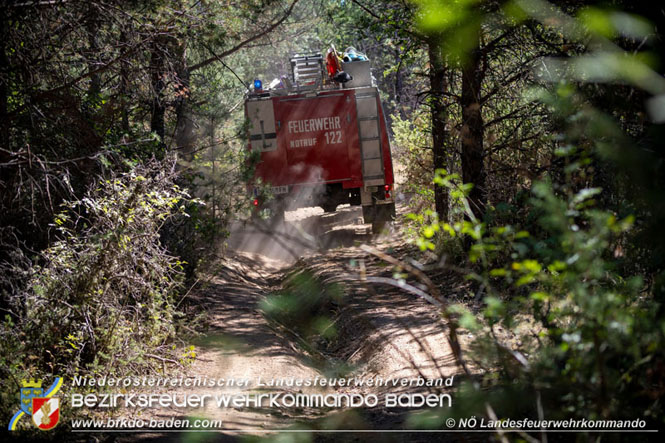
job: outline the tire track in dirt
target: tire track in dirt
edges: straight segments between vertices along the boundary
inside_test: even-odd
[[[340,213],[333,215],[307,214],[296,220],[318,241],[318,251],[313,248],[306,251],[306,256],[284,270],[290,271],[303,270],[310,272],[323,284],[341,283],[345,289],[345,297],[334,322],[339,332],[337,342],[321,351],[338,362],[353,367],[352,377],[392,379],[397,378],[444,378],[460,373],[447,340],[447,329],[436,309],[423,299],[394,287],[363,281],[362,275],[392,279],[393,269],[385,266],[380,259],[360,249],[360,244],[369,243],[403,260],[417,253],[416,248],[404,245],[403,235],[398,232],[377,237],[369,234],[369,228],[358,222],[360,214],[352,208],[342,208]],[[374,428],[398,428],[403,426],[408,411],[377,408],[366,416],[370,422],[354,417],[352,421]],[[432,393],[439,394],[449,392],[444,389],[395,386],[353,388],[340,391],[365,394]],[[442,287],[461,292],[465,284],[457,275],[443,273],[438,280],[449,282]],[[463,344],[468,341],[466,337],[460,337]],[[410,279],[410,284],[418,284]]]
[[[187,367],[183,376],[206,378],[210,380],[249,380],[249,386],[200,387],[194,388],[177,387],[145,390],[149,393],[188,395],[196,394],[229,395],[287,392],[323,393],[322,388],[279,388],[259,387],[256,382],[260,377],[263,381],[292,377],[304,379],[323,375],[309,363],[309,356],[294,345],[292,341],[276,332],[261,314],[259,307],[260,300],[280,282],[281,271],[268,262],[259,262],[256,257],[242,252],[230,251],[219,265],[219,270],[203,287],[191,295],[193,303],[205,310],[210,331],[190,342],[196,347],[196,357],[191,365]],[[222,428],[210,434],[197,434],[205,440],[234,441],[247,434],[261,435],[273,430],[286,428],[298,421],[315,419],[323,412],[315,410],[302,410],[246,407],[219,407],[215,401],[208,401],[205,408],[188,409],[178,408],[142,409],[136,415],[125,418],[141,418],[147,421],[154,418],[159,420],[195,418],[222,420]],[[155,432],[118,437],[118,441],[184,441],[193,434]],[[128,411],[120,411],[126,416]]]
[[[345,289],[345,296],[335,320],[339,335],[332,347],[321,352],[336,361],[348,364],[354,369],[350,376],[368,378],[443,378],[457,373],[452,353],[445,337],[446,329],[435,309],[422,299],[393,287],[363,281],[362,275],[392,278],[392,269],[357,246],[367,242],[402,259],[415,250],[404,245],[402,235],[371,236],[369,225],[362,224],[360,210],[345,206],[332,215],[309,209],[287,214],[287,221],[272,232],[268,226],[235,225],[229,240],[229,247],[217,271],[206,286],[193,295],[194,303],[206,309],[210,327],[209,333],[195,340],[197,358],[187,370],[188,374],[217,378],[245,378],[250,380],[293,377],[303,379],[323,376],[319,356],[305,351],[292,334],[274,328],[260,313],[259,303],[265,296],[279,288],[285,274],[305,268],[324,284],[341,283]],[[331,411],[316,410],[221,408],[209,403],[205,411],[189,411],[194,415],[223,420],[223,435],[232,440],[243,434],[233,430],[253,430],[254,435],[288,427],[301,420],[315,428],[322,425],[324,414],[330,419]],[[377,408],[359,415],[354,411],[332,412],[341,426],[358,428],[397,429],[403,426],[408,411]],[[434,392],[413,387],[385,387],[378,388],[360,387],[330,389],[300,388],[306,393],[342,392],[383,395],[387,393]],[[258,392],[255,386],[246,387],[215,388],[213,392],[228,394]],[[184,415],[182,410],[160,410],[160,418]],[[299,392],[299,388],[273,388],[279,392]],[[395,440],[411,441],[414,435],[407,434]]]
[[[320,253],[327,249],[341,247],[370,239],[369,228],[360,223],[361,214],[347,207],[334,214],[322,214],[322,210],[307,208],[288,214],[286,222],[276,227],[261,223],[236,223],[232,227],[227,250],[207,283],[190,295],[190,302],[205,311],[209,332],[191,341],[196,348],[196,358],[186,370],[186,375],[205,377],[209,379],[250,379],[250,387],[181,388],[163,389],[159,393],[178,394],[211,394],[225,395],[271,392],[270,388],[258,388],[255,383],[260,376],[263,380],[292,378],[305,379],[326,376],[316,368],[316,355],[311,355],[298,346],[293,338],[272,327],[261,313],[259,303],[266,295],[279,288],[284,276],[294,262],[304,256]],[[223,420],[222,434],[231,440],[248,433],[262,434],[266,431],[286,428],[299,421],[312,421],[326,412],[314,409],[303,410],[264,408],[220,408],[213,402],[208,402],[205,409],[186,410],[175,408],[141,411],[144,419],[154,418],[161,419],[195,417]],[[295,388],[281,387],[271,391],[283,393],[326,393],[324,388]],[[177,440],[186,434],[141,434],[141,439]],[[140,436],[128,437],[132,441]]]
[[[202,352],[190,370],[194,373],[220,378],[249,379],[251,384],[248,388],[224,389],[224,394],[266,392],[266,388],[258,389],[255,382],[260,378],[266,380],[290,377],[303,378],[313,378],[321,374],[307,363],[307,357],[287,339],[271,328],[259,311],[259,302],[277,281],[280,272],[272,270],[265,263],[258,266],[256,259],[235,251],[226,259],[222,270],[212,280],[201,296],[214,302],[208,312],[212,331],[196,342]],[[272,409],[218,409],[215,404],[206,410],[207,416],[221,418],[226,429],[276,429],[286,427],[296,420],[304,417],[290,413],[281,413]]]

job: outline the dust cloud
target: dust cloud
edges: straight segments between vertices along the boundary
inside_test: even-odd
[[[269,262],[278,267],[294,264],[301,257],[322,252],[339,247],[347,247],[369,242],[372,237],[370,226],[363,223],[362,212],[360,206],[340,205],[335,213],[326,213],[320,208],[302,208],[292,211],[286,211],[284,221],[273,223],[266,220],[239,221],[232,224],[228,245],[229,249],[254,255],[265,262]]]

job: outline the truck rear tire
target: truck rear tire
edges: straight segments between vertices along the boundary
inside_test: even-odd
[[[396,216],[394,203],[390,203],[388,204],[378,204],[363,206],[363,218],[365,223],[385,222],[394,221]]]
[[[372,234],[381,234],[386,228],[387,222],[385,221],[377,221],[372,223]]]
[[[328,203],[321,206],[326,213],[332,213],[336,211],[336,209],[337,205]]]
[[[360,206],[361,204],[361,199],[360,190],[358,189],[353,189],[350,194],[349,201],[350,205],[355,206]]]
[[[272,209],[271,212],[269,221],[272,226],[277,225],[275,224],[283,223],[285,219],[285,212],[284,210],[280,208],[281,209]]]

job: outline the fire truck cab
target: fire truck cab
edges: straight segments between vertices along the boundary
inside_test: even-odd
[[[395,218],[394,179],[389,137],[378,89],[373,84],[368,61],[356,61],[342,64],[343,69],[352,79],[343,84],[332,81],[326,74],[322,54],[295,55],[291,60],[292,78],[283,77],[279,83],[273,82],[272,87],[264,90],[259,81],[247,95],[245,102],[245,111],[249,126],[249,150],[260,153],[251,188],[256,211],[266,207],[276,218],[283,217],[284,211],[304,207],[320,206],[327,212],[334,212],[339,204],[362,205],[364,222],[371,223],[375,231]],[[268,192],[260,192],[259,182],[268,186]]]

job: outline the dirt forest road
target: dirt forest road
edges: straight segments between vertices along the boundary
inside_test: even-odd
[[[394,271],[376,257],[361,249],[360,245],[367,244],[398,257],[407,257],[411,249],[403,244],[403,237],[388,232],[378,236],[372,235],[370,226],[362,223],[361,209],[347,206],[330,215],[314,207],[287,213],[285,223],[269,233],[267,227],[239,223],[233,227],[224,261],[207,285],[195,295],[197,302],[204,306],[210,323],[210,332],[194,341],[198,355],[186,374],[217,379],[249,379],[249,387],[215,388],[215,393],[229,394],[270,392],[311,393],[353,393],[382,395],[401,392],[446,393],[445,388],[386,387],[267,387],[258,385],[258,380],[310,379],[340,376],[340,367],[344,377],[386,379],[422,377],[436,379],[459,374],[445,335],[446,329],[435,309],[422,299],[392,286],[368,281],[369,276],[391,280]],[[409,411],[402,408],[379,407],[364,411],[311,408],[220,408],[211,401],[204,411],[194,410],[188,415],[223,420],[222,432],[209,437],[214,441],[230,441],[250,435],[264,436],[279,429],[291,429],[295,425],[310,429],[404,429]],[[343,289],[343,298],[333,308],[335,337],[320,346],[309,346],[295,329],[266,319],[259,308],[265,297],[282,289],[288,276],[305,270],[324,286],[337,284]],[[390,434],[391,441],[432,441],[431,435]],[[183,415],[182,410],[160,411],[159,418]],[[316,440],[333,441],[336,434],[316,433]],[[178,434],[144,436],[179,441]],[[363,434],[344,434],[362,440]],[[434,278],[448,278],[441,270]]]

